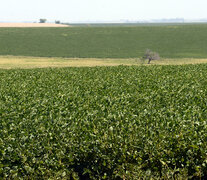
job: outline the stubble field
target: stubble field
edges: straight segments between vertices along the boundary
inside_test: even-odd
[[[29,28],[34,27],[32,28],[37,27],[68,27],[69,25],[58,24],[52,23],[0,23],[0,28],[12,28],[10,27],[15,28],[26,28],[31,27]]]

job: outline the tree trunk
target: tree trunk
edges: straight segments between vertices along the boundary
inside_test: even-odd
[[[149,65],[152,59],[150,58],[149,58],[148,63]]]

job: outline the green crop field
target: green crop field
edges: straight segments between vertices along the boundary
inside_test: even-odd
[[[79,27],[57,28],[0,28],[0,55],[30,56],[59,57],[99,58],[133,58],[142,57],[145,50],[148,48],[159,53],[161,57],[166,58],[207,58],[207,53],[206,49],[207,45],[207,24],[195,24],[185,25],[171,24],[173,25],[147,26],[132,26],[127,27],[123,26],[105,27]]]
[[[65,28],[0,28],[0,179],[110,179],[114,180],[139,179],[207,179],[207,174],[207,49],[207,24],[193,24],[183,25],[179,24],[127,26],[114,25],[108,26],[76,26]],[[146,66],[147,61],[140,59],[147,48],[160,53],[161,59],[152,62],[150,66]],[[66,66],[90,66],[88,67],[68,67]],[[110,66],[108,67],[90,67],[92,66]]]
[[[207,77],[207,64],[201,65],[165,66],[130,66],[78,68],[68,68],[16,70],[0,70],[0,179],[140,179],[168,179],[207,178]],[[206,32],[205,26],[191,26],[187,31],[185,26],[179,26],[178,29],[163,28],[153,29],[158,36],[152,35],[151,30],[145,27],[134,29],[126,28],[92,29],[88,28],[82,29],[77,28],[55,29],[1,29],[1,38],[5,38],[7,42],[1,41],[1,53],[21,55],[87,56],[116,56],[116,44],[120,46],[117,56],[134,56],[140,53],[136,50],[150,44],[148,36],[141,37],[140,32],[154,37],[152,45],[162,52],[165,56],[177,56],[184,52],[192,52],[196,57],[200,52],[201,56],[206,56],[201,45],[205,45],[205,39],[199,42],[198,39],[207,35],[197,32]],[[182,42],[179,38],[175,40],[173,32],[186,41],[185,45],[178,43],[178,54],[171,54],[171,48],[162,46],[172,42],[158,38],[169,36],[174,42]],[[123,47],[134,47],[128,53]],[[104,37],[108,38],[103,42],[99,39]],[[94,45],[89,47],[87,52],[86,44]],[[60,42],[54,43],[55,39],[59,38]],[[192,41],[196,39],[195,44],[187,43]],[[135,47],[128,41],[140,46]],[[96,49],[95,43],[100,42]],[[67,45],[64,49],[61,43]],[[68,34],[64,39],[63,33]],[[139,42],[140,37],[144,45]],[[106,52],[108,46],[112,47]],[[160,39],[159,43],[154,39]],[[77,50],[80,45],[80,52]],[[134,41],[132,37],[137,37]],[[97,51],[95,54],[94,47]]]

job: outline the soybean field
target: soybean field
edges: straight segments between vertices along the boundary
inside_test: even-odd
[[[207,64],[201,65],[165,66],[132,66],[98,67],[27,69],[0,70],[0,179],[151,179],[168,179],[207,178],[207,81],[206,77],[207,71]],[[7,46],[0,40],[3,55],[9,53],[25,55],[66,56],[115,56],[114,52],[118,51],[117,55],[123,57],[135,56],[135,48],[128,52],[116,49],[112,42],[112,48],[107,51],[107,48],[101,53],[100,49],[107,46],[107,41],[98,44],[96,54],[91,45],[86,52],[87,43],[96,44],[107,30],[86,28],[82,30],[75,28],[67,28],[62,30],[58,29],[42,29],[39,40],[32,40],[27,37],[34,37],[41,31],[37,29],[0,29],[0,34],[7,38]],[[114,33],[115,42],[131,49],[132,45],[126,41],[141,43],[125,37],[131,37],[139,31],[150,34],[151,30],[146,28],[136,29],[124,28],[115,33],[116,28],[111,28],[109,35]],[[195,55],[206,56],[202,48],[193,49],[195,45],[191,44],[192,39],[207,35],[200,33],[188,39],[191,32],[198,31],[207,32],[204,27],[195,26],[189,28],[185,37],[187,45],[192,47],[185,56]],[[166,56],[180,56],[184,51],[184,46],[177,51],[174,55],[169,52],[171,48],[162,46],[168,41],[157,42],[154,38],[152,45],[157,47]],[[59,43],[53,44],[53,37],[59,38],[69,46],[73,38],[81,41],[73,41],[74,54],[65,50]],[[169,36],[173,39],[174,33],[183,34],[186,27],[180,25],[177,29],[160,29],[166,32],[173,31]],[[80,32],[87,36],[91,33],[91,41],[83,37],[79,39]],[[80,42],[84,43],[80,47],[80,55],[75,49],[79,46]],[[201,45],[205,44],[205,40],[196,42]],[[95,41],[92,36],[93,32],[98,37]],[[66,42],[62,33],[68,34]],[[153,32],[163,34],[155,28]],[[120,39],[122,33],[127,35]],[[10,49],[10,45],[17,48]],[[45,46],[39,49],[38,45]],[[49,40],[44,42],[43,38]],[[173,41],[180,41],[178,38]]]
[[[78,26],[62,28],[0,28],[0,55],[26,56],[45,57],[57,57],[80,58],[133,58],[142,57],[146,49],[148,48],[159,53],[162,58],[207,58],[207,53],[206,49],[207,45],[207,24],[188,24],[184,25],[174,24],[167,24],[169,25],[145,26],[147,25],[139,26],[108,26],[98,27],[94,26],[90,27],[76,27]]]

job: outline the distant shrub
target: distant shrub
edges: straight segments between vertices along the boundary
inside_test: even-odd
[[[60,22],[61,21],[57,20],[56,19],[55,24],[60,24]]]
[[[40,18],[39,23],[44,23],[48,20],[46,19],[41,19]]]

